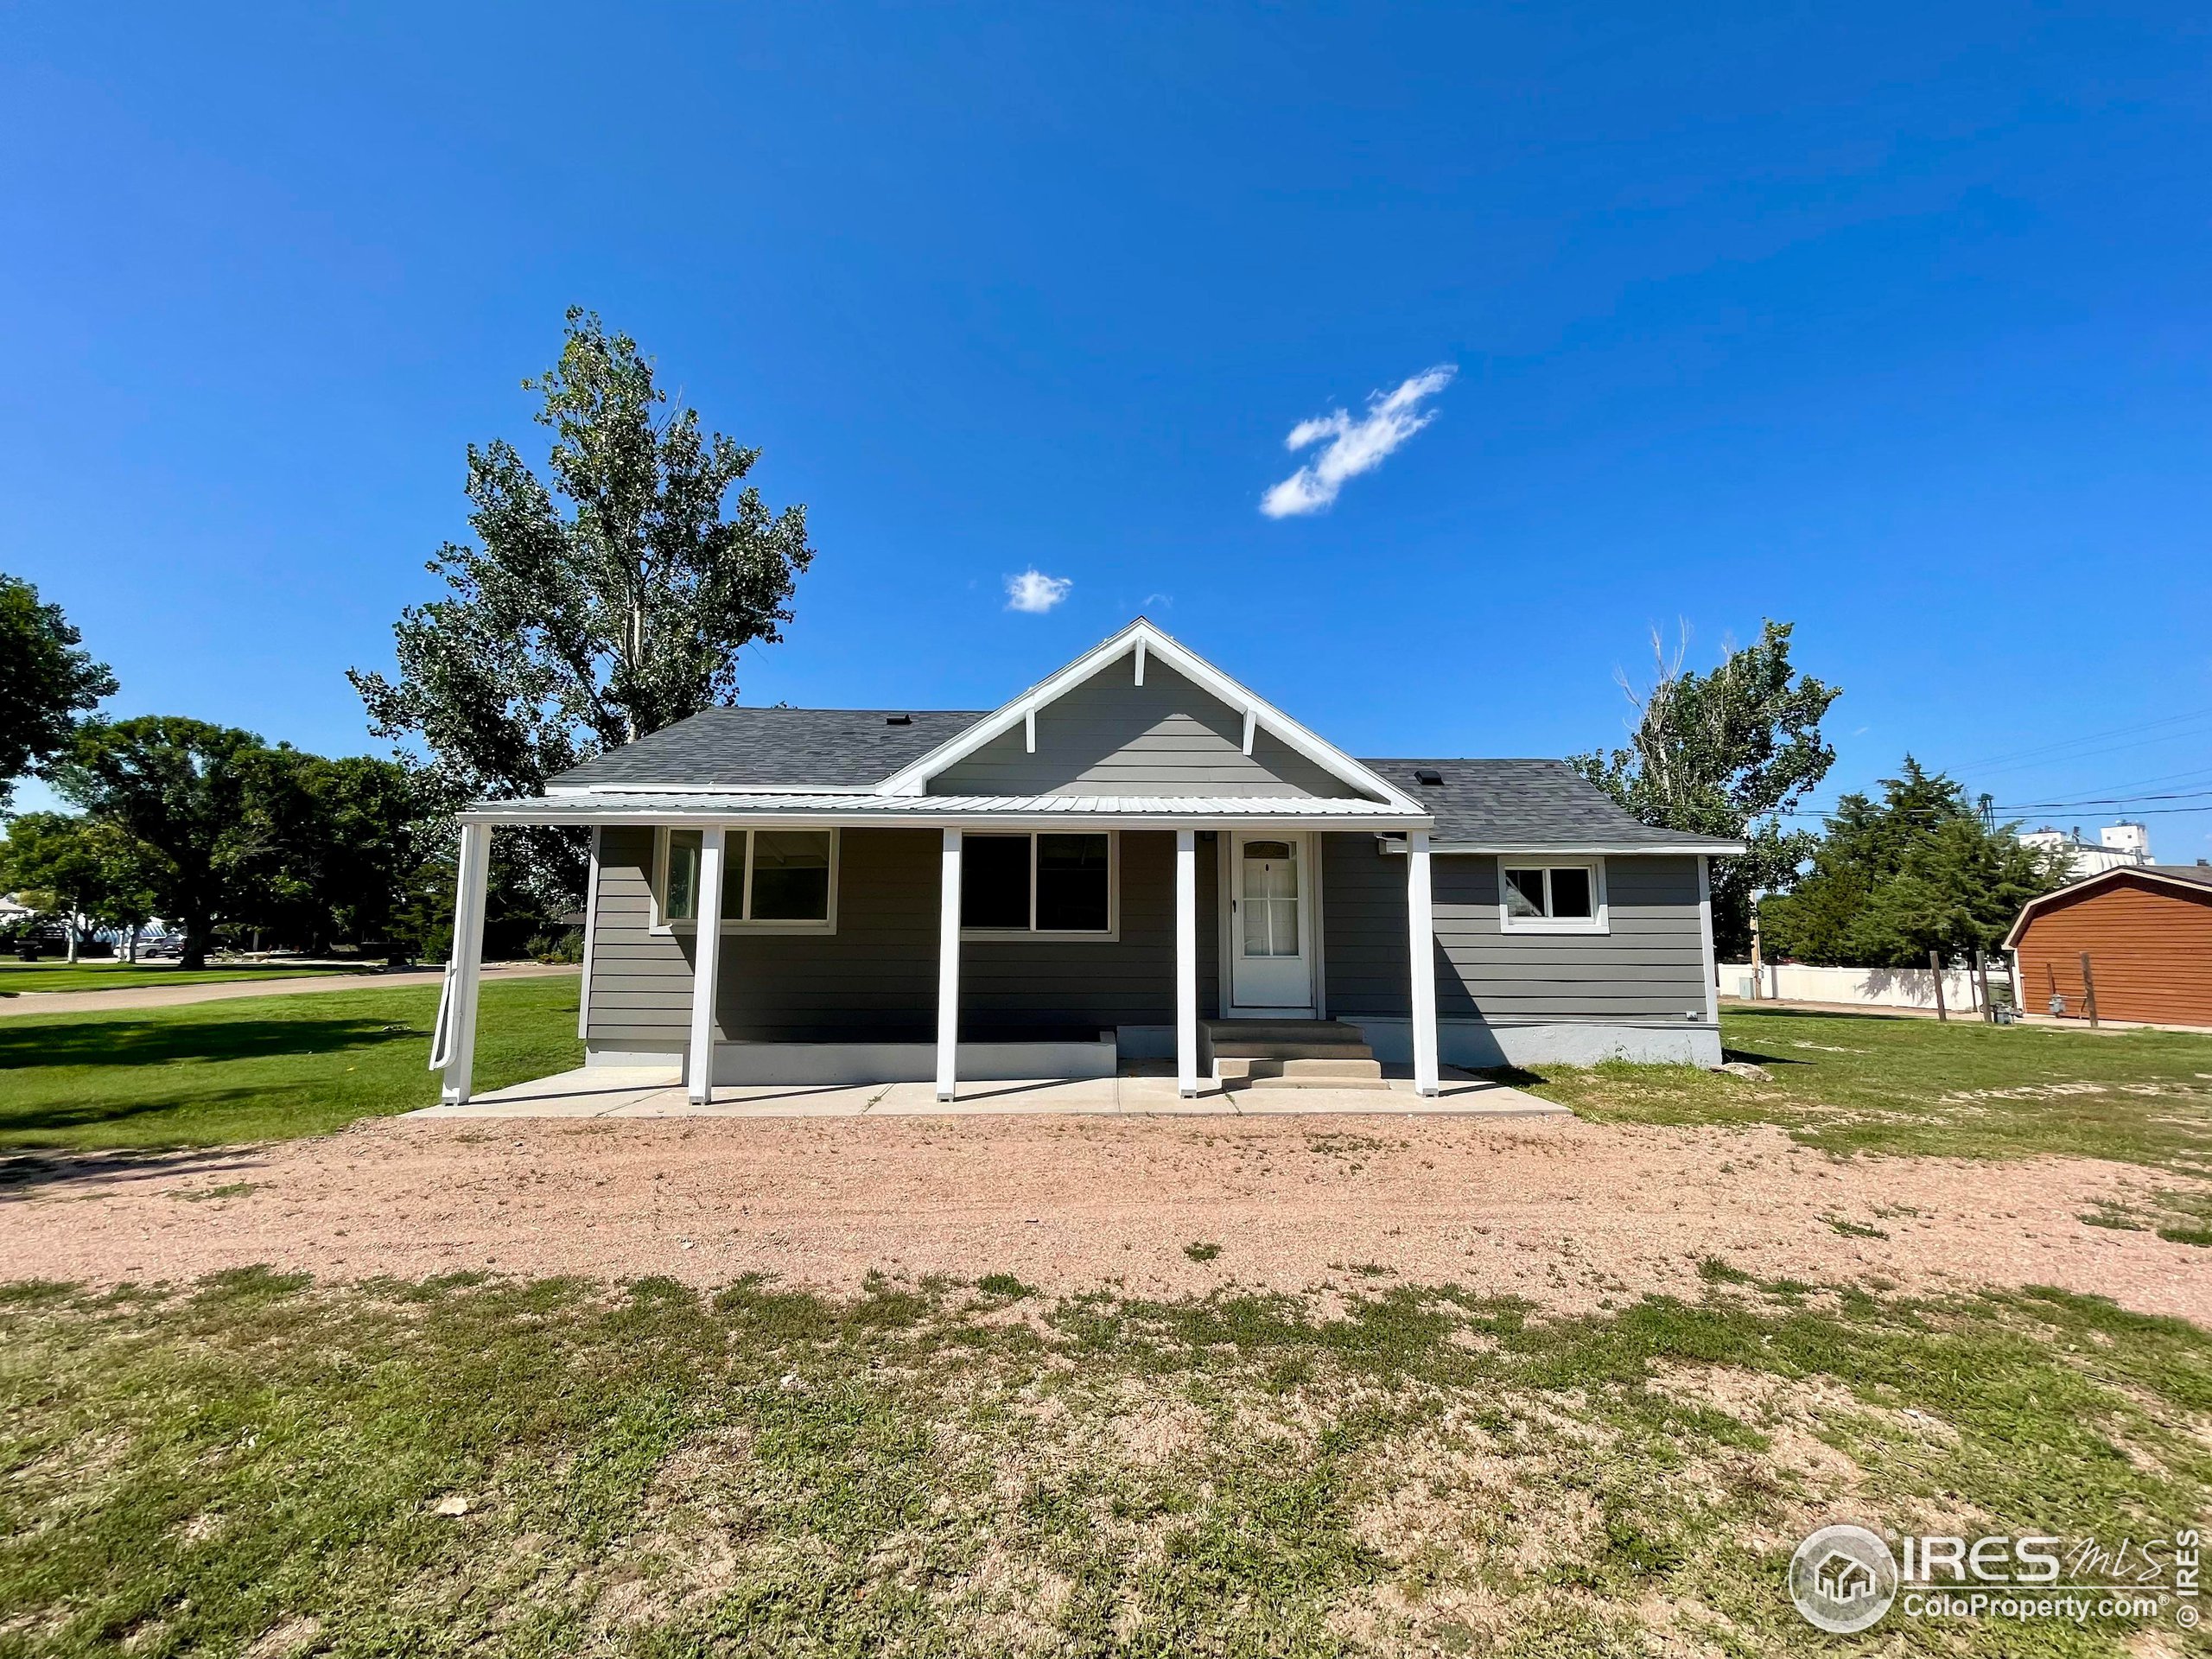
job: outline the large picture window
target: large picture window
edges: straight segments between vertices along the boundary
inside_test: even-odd
[[[1500,862],[1500,919],[1503,931],[1547,932],[1604,932],[1607,928],[1603,861],[1538,864],[1529,861],[1505,859]]]
[[[834,931],[837,832],[828,830],[731,830],[727,835],[721,921],[725,930],[756,929],[777,931]],[[696,925],[698,916],[703,836],[700,830],[663,830],[658,835],[654,889],[661,927]]]
[[[974,937],[997,938],[1038,935],[1111,939],[1115,931],[1115,839],[1109,833],[1038,832],[1017,834],[965,834],[962,838],[961,923],[963,931]]]

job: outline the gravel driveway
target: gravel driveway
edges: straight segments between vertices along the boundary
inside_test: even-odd
[[[1395,1121],[1370,1117],[1190,1121],[1022,1118],[369,1123],[329,1136],[221,1153],[18,1156],[0,1165],[0,1255],[10,1274],[93,1282],[175,1281],[254,1262],[334,1279],[475,1270],[620,1278],[658,1273],[707,1287],[758,1271],[797,1285],[849,1290],[868,1273],[973,1278],[1002,1270],[1054,1293],[1116,1285],[1135,1294],[1200,1293],[1226,1284],[1294,1290],[1448,1281],[1572,1311],[1659,1290],[1695,1294],[1701,1257],[1760,1275],[1819,1281],[1878,1276],[1909,1287],[2050,1283],[2212,1325],[2212,1278],[2205,1252],[2139,1232],[2082,1225],[2092,1204],[2174,1179],[2098,1160],[2048,1159],[2005,1162],[1834,1157],[1794,1146],[1781,1132],[1601,1127],[1574,1121]],[[1222,1247],[1203,1262],[1185,1250],[1198,1243]]]

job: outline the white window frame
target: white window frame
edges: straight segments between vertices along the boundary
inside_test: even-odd
[[[982,828],[968,833],[963,840],[986,836],[1027,836],[1030,841],[1029,890],[1031,925],[1027,928],[960,928],[962,940],[984,943],[1002,942],[1051,941],[1110,944],[1119,941],[1119,831],[1072,828],[1017,830]],[[1042,930],[1036,928],[1038,838],[1042,835],[1103,835],[1108,839],[1108,927],[1103,931]]]
[[[838,931],[839,880],[842,859],[842,831],[835,827],[818,829],[801,824],[768,827],[766,833],[825,833],[830,837],[827,917],[822,920],[754,920],[750,918],[753,837],[763,830],[749,827],[731,827],[727,830],[725,884],[736,880],[742,898],[742,916],[721,919],[721,933],[834,935]],[[652,893],[652,933],[664,935],[696,931],[696,919],[669,918],[665,909],[665,884],[670,868],[670,826],[658,826],[655,832]]]
[[[1611,932],[1605,860],[1601,857],[1571,857],[1503,855],[1497,858],[1499,922],[1502,932],[1516,933],[1603,935]],[[1588,918],[1522,917],[1512,914],[1506,874],[1507,869],[1542,869],[1545,873],[1545,904],[1550,908],[1550,871],[1562,868],[1585,870],[1591,875],[1593,915]]]

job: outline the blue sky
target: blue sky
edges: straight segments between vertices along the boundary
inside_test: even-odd
[[[1882,776],[1908,748],[2008,804],[2197,791],[2146,819],[2162,859],[2212,856],[2212,106],[2202,15],[2180,7],[1272,8],[716,8],[577,10],[10,8],[0,50],[0,562],[62,603],[124,682],[116,710],[192,713],[332,753],[372,747],[343,670],[387,663],[392,617],[433,591],[422,562],[464,528],[463,446],[503,435],[538,453],[520,379],[550,362],[570,302],[636,334],[709,423],[767,452],[754,477],[772,503],[806,502],[819,555],[786,645],[747,653],[747,701],[988,707],[1141,611],[1357,753],[1559,754],[1618,740],[1624,708],[1612,674],[1648,668],[1649,628],[1688,624],[1695,664],[1770,616],[1796,621],[1802,665],[1847,689],[1829,721],[1842,757],[1821,799]],[[1370,415],[1369,398],[1440,366],[1395,449],[1318,511],[1268,517],[1262,499]],[[1006,580],[1031,569],[1072,585],[1043,613],[1007,609]],[[2118,814],[2088,805],[2024,816],[2092,827]],[[1294,426],[1347,417],[1294,454]]]

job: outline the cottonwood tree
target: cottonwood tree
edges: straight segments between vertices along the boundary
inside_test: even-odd
[[[1996,950],[2024,904],[2060,884],[2062,860],[2019,844],[2015,824],[1991,826],[1974,810],[1961,785],[1941,773],[1929,773],[1908,754],[1897,777],[1882,780],[1881,801],[1856,791],[1842,797],[1807,871],[1789,893],[1768,898],[1760,909],[1765,944],[1774,954],[1814,963],[1867,967],[1923,967],[1931,950],[1949,961]]]
[[[1636,712],[1627,747],[1573,756],[1568,763],[1645,824],[1747,842],[1746,855],[1714,861],[1712,903],[1716,947],[1725,956],[1748,950],[1752,893],[1787,883],[1818,842],[1810,830],[1784,828],[1783,817],[1821,780],[1836,757],[1820,730],[1822,718],[1841,690],[1796,671],[1789,658],[1792,625],[1768,620],[1755,645],[1725,649],[1722,662],[1707,674],[1682,669],[1687,636],[1669,658],[1654,631],[1655,679],[1649,691],[1639,694],[1624,672],[1617,677]]]
[[[397,677],[359,669],[350,674],[378,734],[420,744],[445,799],[537,793],[550,777],[584,759],[736,696],[736,657],[747,643],[779,641],[797,576],[813,561],[803,505],[773,512],[746,479],[762,452],[702,429],[695,410],[671,405],[633,339],[606,332],[598,316],[572,308],[558,365],[524,386],[542,395],[537,420],[554,434],[545,483],[505,440],[468,448],[467,486],[476,544],[447,543],[428,567],[449,589],[446,596],[406,609],[395,626]],[[548,903],[573,904],[581,888],[582,860],[573,832],[524,832],[534,877]]]
[[[0,810],[10,804],[14,780],[38,770],[67,746],[78,719],[118,690],[111,671],[80,649],[81,633],[68,623],[60,606],[42,603],[34,585],[15,577],[0,574]]]

